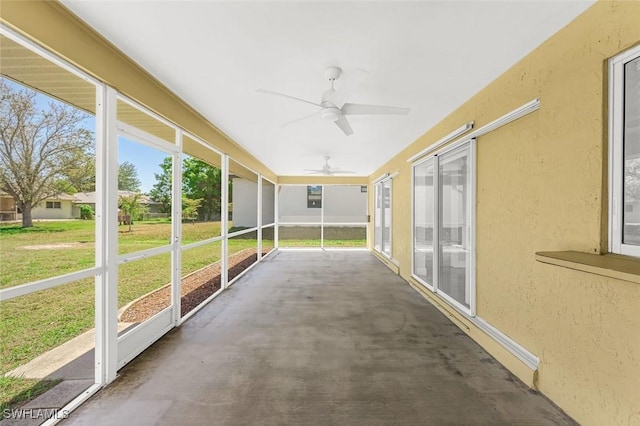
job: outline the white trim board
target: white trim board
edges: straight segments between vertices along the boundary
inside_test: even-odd
[[[531,352],[490,324],[477,316],[472,318],[466,318],[469,320],[508,351],[516,357],[532,370],[534,371],[538,369],[540,359]]]
[[[540,361],[539,357],[478,316],[472,317],[451,304],[438,293],[433,292],[419,280],[412,276],[412,280],[404,280],[429,302],[435,306],[459,327],[463,328],[466,332],[470,331],[468,325],[464,323],[463,319],[470,322],[514,356],[532,371],[537,371]]]
[[[457,139],[452,145],[465,140],[476,138],[488,133],[540,109],[540,99],[536,98],[529,102],[515,109],[485,125]],[[429,147],[408,159],[407,162],[412,163],[443,145],[454,138],[446,139],[449,135],[447,136]],[[451,133],[453,134],[464,127],[463,125],[462,127]]]
[[[407,162],[413,162],[422,157],[436,150],[441,146],[451,141],[465,133],[469,130],[474,127],[474,121],[470,121],[437,141],[408,159]]]

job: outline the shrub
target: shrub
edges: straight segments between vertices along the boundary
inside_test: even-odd
[[[80,214],[80,218],[83,219],[93,219],[95,214],[95,211],[90,205],[82,204],[80,206],[79,204]]]

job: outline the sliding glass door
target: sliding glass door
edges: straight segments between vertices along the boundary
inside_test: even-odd
[[[474,171],[474,141],[472,140],[434,155],[413,164],[413,194],[414,210],[413,239],[414,249],[413,276],[419,281],[451,303],[466,312],[473,315],[475,310],[474,256],[474,218],[475,188]]]
[[[374,184],[374,249],[390,258],[392,257],[392,177],[388,177]]]
[[[470,176],[468,169],[470,153],[470,145],[468,144],[460,148],[442,155],[439,159],[439,183],[438,187],[439,197],[439,236],[438,289],[468,309],[470,308],[470,279],[471,238],[470,225],[471,221]]]
[[[434,237],[435,233],[434,224],[434,218],[436,215],[434,197],[434,158],[429,158],[428,160],[414,167],[414,274],[418,276],[424,283],[433,288],[434,284]]]

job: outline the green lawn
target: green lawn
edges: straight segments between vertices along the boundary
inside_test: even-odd
[[[94,327],[94,278],[89,278],[34,293],[0,303],[0,375]],[[23,229],[16,225],[0,224],[0,287],[8,287],[92,267],[94,263],[95,238],[93,221],[71,221],[67,222],[42,222],[30,229]],[[120,265],[118,301],[120,307],[137,298],[168,283],[170,279],[171,257],[168,253]],[[166,221],[135,222],[132,232],[127,232],[128,226],[119,227],[119,252],[128,253],[167,244],[171,225]],[[220,241],[183,252],[182,275],[187,274],[220,259]],[[32,380],[2,378],[0,382],[0,405],[4,406],[18,396],[27,397],[43,388],[44,383]],[[183,243],[187,244],[220,234],[220,224],[216,222],[183,224]],[[248,247],[257,247],[255,239],[238,239],[230,243],[230,252],[234,253]]]
[[[94,278],[88,278],[0,303],[0,376],[16,367],[94,327]],[[39,222],[33,228],[23,229],[17,224],[0,224],[0,289],[93,267],[95,260],[95,242],[94,221]],[[171,255],[168,253],[126,263],[119,267],[118,302],[120,307],[137,298],[168,283],[170,279]],[[170,222],[163,220],[135,222],[130,233],[127,226],[119,226],[118,252],[122,254],[168,245],[171,233]],[[182,252],[182,276],[219,260],[221,255],[221,242],[215,242]],[[0,406],[4,407],[17,396],[24,399],[45,388],[46,383],[30,380],[0,378]],[[186,223],[182,225],[183,245],[220,235],[220,222]],[[229,239],[229,254],[257,246],[255,232]],[[320,247],[320,240],[291,239],[280,241],[282,247]],[[365,247],[366,240],[326,240],[324,245],[335,247]],[[273,240],[266,237],[263,241],[265,249],[273,246]]]
[[[46,222],[38,223],[32,228],[22,229],[19,224],[0,224],[0,289],[37,280],[89,268],[95,264],[95,234],[93,221],[70,221],[68,222]],[[46,249],[41,246],[50,245],[60,246],[66,244],[65,249]]]

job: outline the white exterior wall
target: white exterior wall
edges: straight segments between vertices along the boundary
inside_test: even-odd
[[[275,194],[275,185],[272,184],[263,180],[262,191],[262,225],[267,225],[275,222],[275,202],[274,198]]]
[[[241,178],[233,178],[233,192],[232,197],[233,201],[232,222],[234,227],[248,227],[248,228],[257,226],[257,198],[258,192],[257,183]]]
[[[322,208],[307,208],[307,186],[285,186],[280,187],[279,198],[279,221],[287,223],[305,222],[320,223],[322,212],[324,216],[324,223],[367,223],[367,207],[368,203],[367,192],[361,192],[361,185],[323,185],[323,201]]]
[[[324,223],[362,223],[367,222],[367,207],[368,203],[367,192],[362,192],[360,185],[327,185],[323,187],[324,195],[323,203],[324,211]]]
[[[32,209],[32,220],[53,219],[73,219],[73,203],[69,200],[47,200],[57,202],[59,201],[61,205],[61,209],[46,208],[46,201],[42,202]]]
[[[321,223],[321,208],[307,208],[307,186],[293,186],[279,186],[279,222],[290,223],[298,223],[302,222]]]

